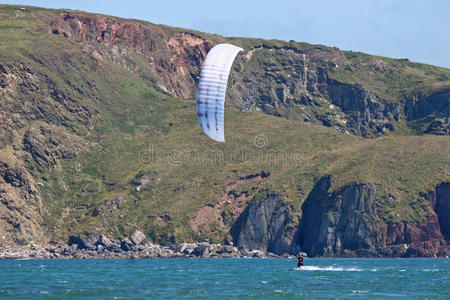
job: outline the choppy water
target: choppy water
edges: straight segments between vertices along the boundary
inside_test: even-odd
[[[218,298],[296,298],[315,299],[319,298],[360,299],[372,298],[377,299],[431,299],[435,298],[450,299],[450,261],[446,259],[305,259],[305,268],[297,271],[295,259],[193,259],[175,258],[173,259],[108,260],[28,260],[0,261],[0,299],[11,298],[27,299],[32,298],[71,298],[76,299],[97,298],[121,299],[136,298],[209,298],[214,299]]]

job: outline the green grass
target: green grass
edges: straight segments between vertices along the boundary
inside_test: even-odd
[[[393,103],[397,103],[403,100],[405,96],[420,92],[424,95],[430,94],[450,85],[450,70],[435,66],[411,62],[405,59],[395,59],[384,57],[374,56],[359,52],[344,51],[344,54],[351,63],[350,67],[340,67],[331,73],[332,78],[342,82],[353,84],[358,83],[362,84],[367,87],[370,91],[374,92],[384,101]],[[381,72],[374,72],[373,70],[376,60],[386,63],[386,69]]]

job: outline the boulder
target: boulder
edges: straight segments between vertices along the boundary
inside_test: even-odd
[[[265,257],[265,255],[264,251],[260,250],[254,250],[250,251],[250,253],[252,257],[256,257],[260,258]]]
[[[92,234],[88,234],[88,235],[84,237],[70,236],[68,242],[69,246],[76,245],[78,249],[87,249],[94,250],[96,249],[96,245],[99,239],[98,235]]]
[[[196,249],[198,245],[195,243],[186,243],[186,246],[184,247],[182,247],[182,251],[179,251],[185,254],[191,254],[194,250],[195,249]]]
[[[134,245],[139,245],[145,242],[146,236],[145,238],[145,234],[138,230],[135,230],[131,236],[130,235],[130,240],[132,241]]]
[[[128,238],[120,238],[120,248],[124,251],[129,251],[133,249],[134,243]]]
[[[192,254],[199,257],[203,256],[208,253],[209,253],[209,245],[207,244],[199,244],[194,250],[193,248]]]
[[[103,246],[107,248],[111,247],[114,244],[111,241],[106,235],[102,234],[99,237],[97,244]]]

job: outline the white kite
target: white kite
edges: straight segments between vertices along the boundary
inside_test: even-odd
[[[197,114],[199,123],[205,133],[214,140],[220,142],[225,142],[224,133],[224,104],[225,100],[227,83],[229,75],[234,60],[238,52],[245,50],[231,44],[218,44],[209,51],[206,58],[201,71],[197,95]]]

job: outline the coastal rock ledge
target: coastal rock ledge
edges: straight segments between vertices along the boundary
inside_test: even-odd
[[[243,247],[236,247],[231,245],[213,244],[204,242],[198,243],[176,243],[169,245],[160,245],[149,242],[145,242],[145,235],[141,232],[137,230],[129,237],[113,240],[102,234],[101,235],[89,234],[85,237],[75,236],[70,237],[67,245],[61,245],[49,247],[41,247],[36,245],[17,247],[5,247],[0,250],[0,259],[62,259],[79,258],[83,259],[94,258],[160,258],[183,257],[220,258],[245,257],[281,257],[272,253],[259,250],[249,250]]]

